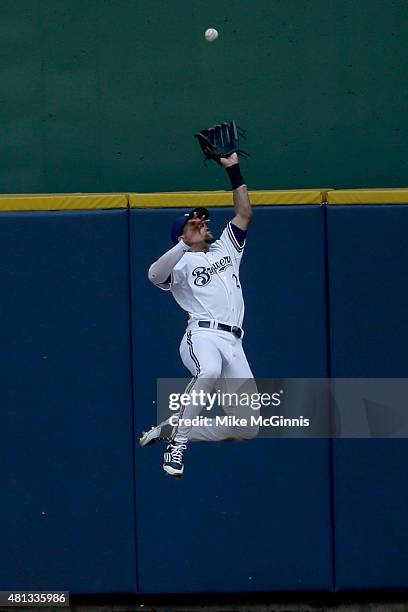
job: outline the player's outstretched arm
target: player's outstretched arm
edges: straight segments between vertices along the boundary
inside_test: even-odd
[[[179,242],[172,248],[165,253],[156,261],[150,267],[148,273],[148,278],[153,284],[158,285],[168,282],[170,276],[174,268],[186,252],[197,243],[202,241],[206,229],[205,224],[202,219],[198,218],[195,212],[193,218],[186,223],[182,236],[179,237]]]
[[[233,190],[233,199],[235,211],[235,216],[232,220],[232,223],[243,230],[247,230],[252,220],[253,212],[250,201],[247,188],[240,171],[239,160],[237,153],[234,153],[227,158],[220,158],[220,163],[226,170],[230,178]]]
[[[180,260],[184,254],[190,247],[181,240],[176,245],[165,253],[156,261],[150,266],[148,273],[148,278],[153,284],[158,285],[165,283],[168,281],[175,266]]]

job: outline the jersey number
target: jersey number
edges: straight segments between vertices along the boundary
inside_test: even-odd
[[[240,285],[238,281],[238,277],[234,274],[232,274],[232,276],[235,280],[237,289],[238,288],[240,288]]]

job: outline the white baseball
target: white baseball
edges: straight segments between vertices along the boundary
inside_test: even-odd
[[[219,35],[217,30],[213,28],[208,28],[205,32],[205,39],[209,42],[213,42],[217,39]]]

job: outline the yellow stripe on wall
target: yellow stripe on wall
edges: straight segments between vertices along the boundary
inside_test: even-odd
[[[91,210],[128,208],[128,198],[127,194],[39,194],[37,195],[0,195],[0,212],[15,211],[49,211],[72,210]]]
[[[116,194],[10,194],[0,195],[0,212],[19,211],[96,210],[109,209],[144,208],[193,208],[198,206],[213,207],[233,206],[232,191],[202,191],[200,192],[179,192]],[[256,206],[289,205],[319,205],[325,203],[334,205],[389,204],[408,204],[408,188],[385,189],[332,190],[328,188],[322,189],[260,191],[249,191],[252,204]]]
[[[202,191],[200,192],[143,193],[134,193],[129,195],[130,208],[192,208],[200,206],[211,207],[233,206],[232,191]],[[271,191],[249,191],[252,205],[295,205],[320,204],[325,201],[326,195],[329,189],[323,190],[293,190]]]
[[[398,189],[369,189],[347,190],[337,190],[329,191],[327,195],[327,200],[328,204],[350,205],[367,204],[408,204],[408,188],[402,188]]]

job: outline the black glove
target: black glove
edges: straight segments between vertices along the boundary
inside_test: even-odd
[[[220,157],[226,158],[235,152],[239,155],[247,156],[249,154],[239,149],[239,136],[244,134],[236,125],[234,119],[229,123],[225,122],[210,128],[198,132],[195,136],[198,140],[206,159],[210,159],[220,163]]]

